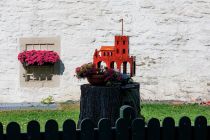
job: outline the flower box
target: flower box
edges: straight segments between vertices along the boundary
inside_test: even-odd
[[[25,77],[25,81],[36,80],[52,80],[52,78],[54,71],[54,64],[59,61],[60,61],[60,57],[59,56],[56,52],[52,51],[44,50],[31,50],[27,51],[24,51],[18,54],[18,60],[22,63],[25,70],[25,74],[23,76]]]
[[[24,51],[18,54],[18,60],[22,63],[24,67],[29,66],[37,66],[48,65],[52,65],[59,61],[60,59],[59,55],[55,52],[54,51],[42,50],[31,50],[27,51]]]

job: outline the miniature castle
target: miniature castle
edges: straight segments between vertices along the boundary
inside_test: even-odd
[[[101,62],[103,62],[105,63],[107,68],[111,68],[119,70],[121,72],[123,72],[123,74],[130,74],[131,78],[133,76],[135,76],[136,65],[134,56],[129,56],[129,37],[127,36],[123,36],[115,36],[115,45],[113,46],[101,46],[100,50],[98,50],[96,49],[94,54],[93,57],[93,62],[98,68],[101,66]],[[128,63],[130,64],[130,68],[127,67]],[[116,62],[116,69],[114,66]],[[130,73],[127,72],[130,70]]]

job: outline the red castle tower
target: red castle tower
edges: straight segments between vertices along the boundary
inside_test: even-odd
[[[135,57],[133,56],[129,56],[129,37],[127,36],[123,36],[123,19],[122,21],[122,35],[120,36],[115,36],[115,45],[113,46],[101,46],[100,50],[98,50],[96,49],[94,54],[93,57],[93,62],[98,68],[101,66],[101,62],[103,62],[105,63],[107,68],[113,68],[117,69],[121,72],[123,68],[123,74],[128,74],[128,71],[130,71],[130,77],[135,76],[135,71],[136,67],[135,62]],[[127,66],[129,62],[130,68],[127,67]],[[115,65],[116,63],[116,68],[114,67]]]

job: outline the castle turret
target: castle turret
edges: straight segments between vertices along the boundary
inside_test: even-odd
[[[129,37],[127,36],[115,36],[115,43],[116,55],[119,56],[123,56],[124,58],[129,57]]]

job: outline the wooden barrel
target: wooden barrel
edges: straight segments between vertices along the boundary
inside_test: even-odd
[[[102,86],[93,86],[89,84],[87,84],[81,85],[80,109],[80,112],[78,124],[78,128],[80,128],[80,124],[83,119],[87,118],[91,119],[94,123],[96,128],[98,121],[102,118],[107,118],[111,120],[111,123],[113,127],[115,124],[116,119],[119,118],[119,114],[120,108],[123,105],[129,105],[135,108],[136,117],[139,117],[140,111],[140,98],[139,87],[140,87],[139,83],[131,83],[133,84],[128,84],[124,86],[120,86],[118,85],[112,87]]]

